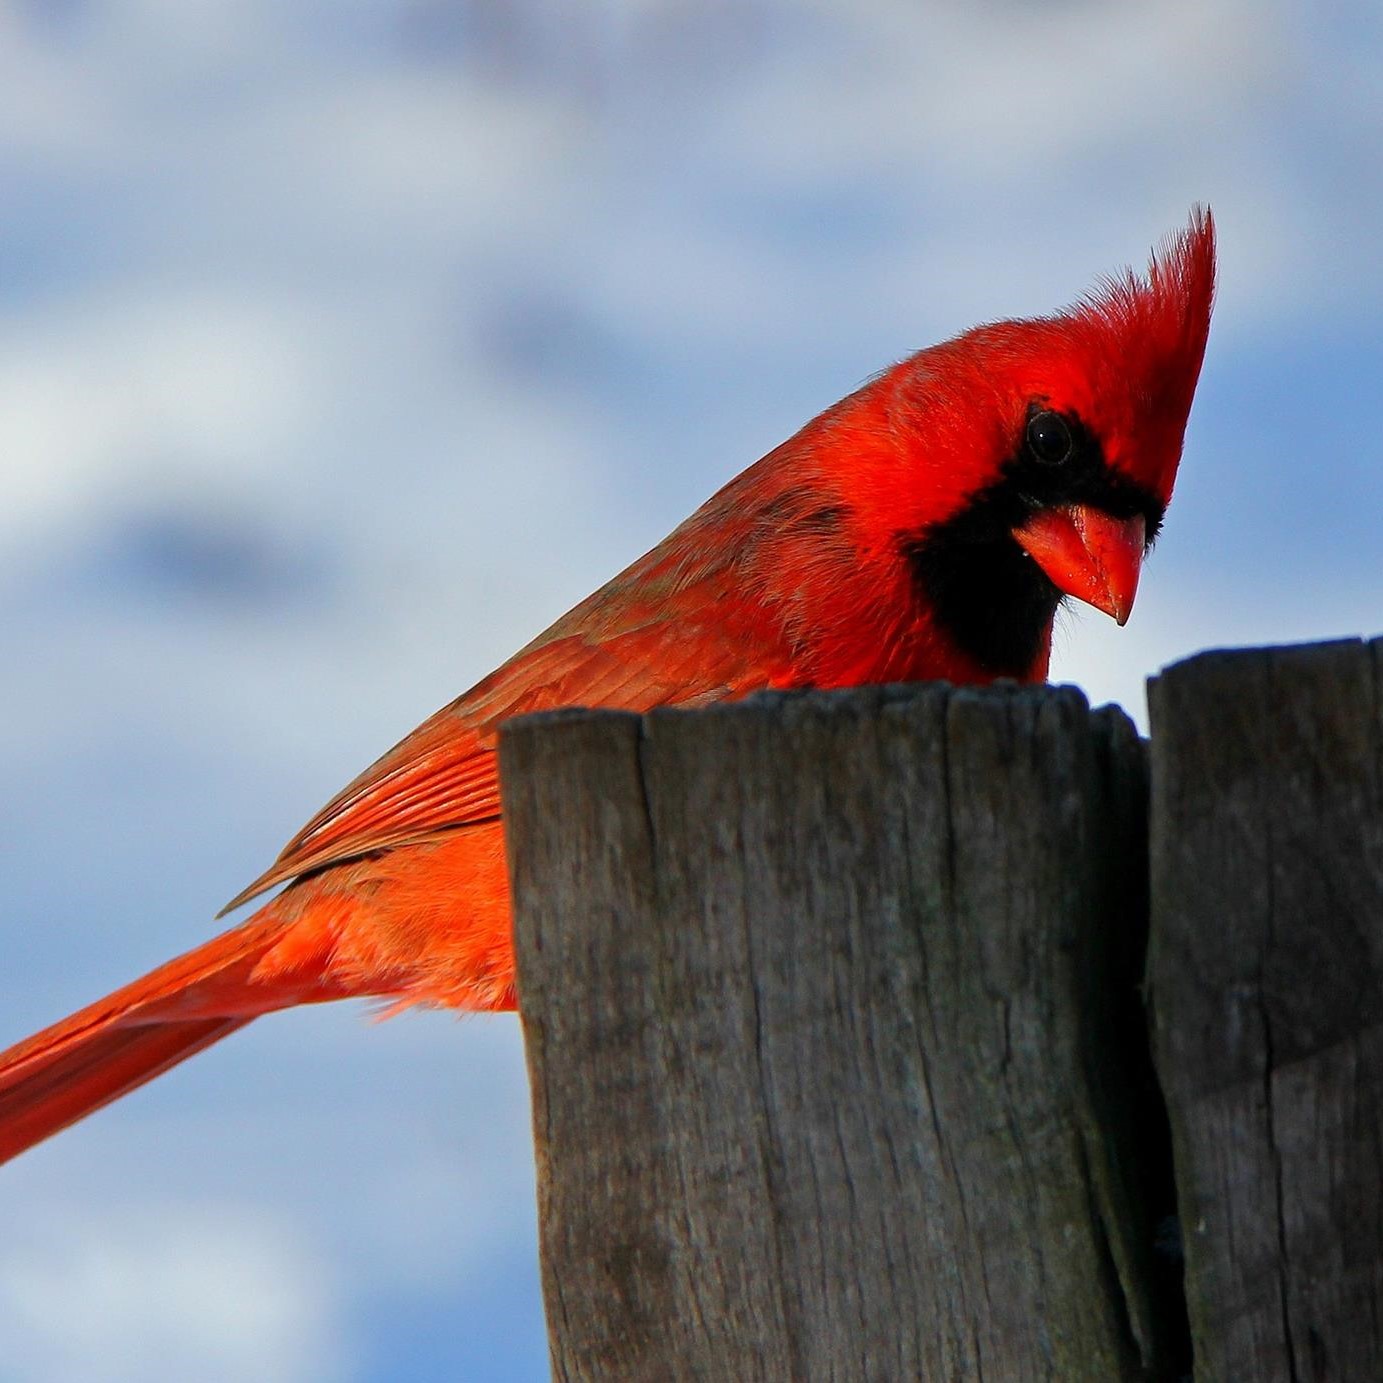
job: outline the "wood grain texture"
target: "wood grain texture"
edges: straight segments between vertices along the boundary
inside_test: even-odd
[[[930,686],[765,698],[692,712],[564,712],[512,722],[502,736],[501,765],[538,1161],[542,1266],[555,1376],[562,1380],[1100,1380],[1166,1377],[1166,1313],[1156,1303],[1145,1179],[1163,1152],[1146,1121],[1147,1071],[1136,992],[1144,945],[1146,776],[1140,743],[1122,714],[1095,712],[1070,688],[958,690]]]
[[[1170,1108],[1198,1383],[1372,1383],[1383,1376],[1383,809],[1383,643],[1376,641],[1206,654],[1170,669],[1153,683],[1152,936],[1149,967],[1157,1064]]]

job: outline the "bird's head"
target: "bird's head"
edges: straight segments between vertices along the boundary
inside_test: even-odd
[[[971,665],[994,675],[1043,676],[1052,618],[1063,597],[1080,598],[1125,623],[1132,605],[1141,566],[1170,498],[1208,334],[1215,275],[1214,227],[1209,211],[1195,210],[1188,227],[1154,253],[1146,278],[1129,273],[1104,282],[1077,305],[1050,317],[988,324],[914,356],[878,380],[873,419],[888,429],[891,529],[942,631]]]

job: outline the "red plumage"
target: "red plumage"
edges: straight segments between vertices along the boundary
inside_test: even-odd
[[[1209,213],[1194,212],[1189,228],[1154,256],[1147,279],[1121,276],[1060,315],[982,326],[894,366],[824,413],[725,487],[671,535],[459,699],[433,716],[330,802],[233,906],[283,881],[289,886],[244,923],[0,1055],[0,1161],[9,1158],[268,1010],[351,995],[484,1010],[514,1006],[513,963],[495,748],[498,724],[518,712],[578,704],[639,710],[738,698],[758,690],[934,679],[981,684],[997,677],[1045,678],[1055,603],[1068,593],[1125,618],[1144,550],[1169,499],[1208,332],[1214,285],[1214,233]]]

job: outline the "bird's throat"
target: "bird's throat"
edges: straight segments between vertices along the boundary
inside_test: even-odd
[[[930,611],[936,631],[989,676],[1028,680],[1045,672],[1053,618],[1063,595],[1006,531],[993,535],[969,531],[974,526],[953,522],[904,547],[918,599]]]

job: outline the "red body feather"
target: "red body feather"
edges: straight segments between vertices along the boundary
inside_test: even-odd
[[[282,881],[290,885],[242,924],[0,1055],[0,1161],[20,1151],[265,1012],[290,1005],[357,995],[476,1009],[511,1008],[516,1001],[495,747],[499,723],[517,713],[580,703],[637,710],[737,698],[759,690],[933,679],[981,683],[1003,674],[1041,681],[1048,670],[1050,615],[1018,668],[1000,666],[982,653],[991,635],[979,626],[968,640],[929,598],[903,548],[952,531],[966,543],[964,516],[1002,485],[1033,409],[1057,410],[1093,439],[1110,482],[1161,506],[1169,498],[1208,330],[1215,271],[1210,217],[1202,214],[1154,260],[1147,280],[1125,276],[1061,315],[981,327],[890,368],[740,475],[667,538],[487,678],[418,728],[327,805],[235,904]],[[1143,515],[1106,514],[1096,503],[1044,505],[1026,498],[1014,471],[1012,502],[1029,504],[1010,553],[1066,592],[1125,617],[1142,555]],[[1002,623],[1009,613],[979,601],[965,619]]]

